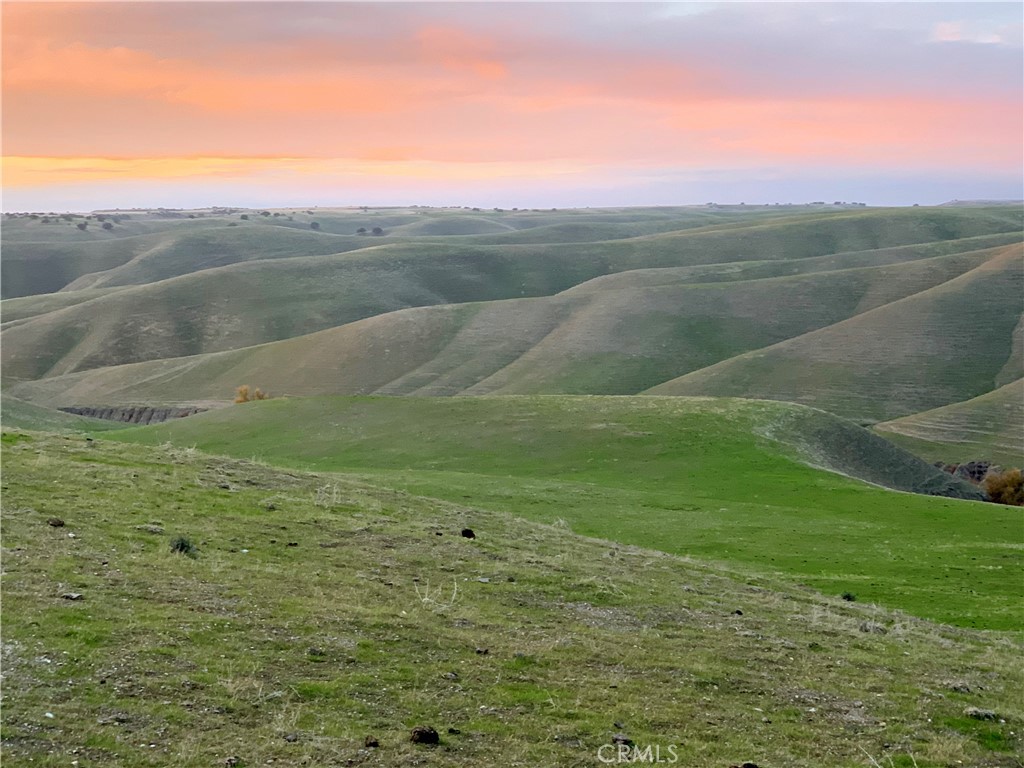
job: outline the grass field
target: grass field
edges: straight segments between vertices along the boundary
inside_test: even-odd
[[[944,627],[867,604],[840,600],[780,580],[572,533],[562,524],[548,526],[484,508],[492,503],[437,501],[345,475],[309,475],[167,446],[153,448],[6,430],[4,434],[3,758],[8,765],[180,766],[261,765],[597,766],[597,750],[621,732],[641,747],[673,745],[682,765],[865,766],[1010,768],[1019,764],[1024,706],[1019,643],[1001,633]],[[588,484],[547,481],[520,478],[535,498],[597,488],[597,470]],[[821,474],[834,488],[829,495],[875,501],[886,494]],[[442,735],[436,749],[409,744],[409,730],[416,725],[433,725]],[[973,567],[974,544],[968,540],[944,553],[949,568]],[[924,499],[930,517],[946,521],[945,504],[972,515],[975,505]],[[183,535],[196,544],[195,557],[171,553],[171,540]],[[828,528],[832,547],[846,532],[834,514]],[[344,411],[356,427],[358,413],[374,405],[364,400]],[[244,409],[269,414],[287,404],[271,402]],[[965,715],[968,707],[993,711],[995,721]],[[860,523],[885,530],[879,514]],[[922,558],[927,552],[914,546],[899,551]],[[468,525],[477,533],[472,541],[458,535]],[[491,468],[514,460],[491,455]],[[960,524],[966,538],[981,526]],[[981,570],[973,586],[987,589]],[[427,450],[422,438],[406,449]]]
[[[368,482],[511,514],[546,524],[565,524],[577,533],[717,562],[803,583],[833,596],[849,590],[860,599],[959,626],[1009,629],[1021,627],[1021,511],[997,505],[895,492],[807,465],[831,467],[876,482],[926,488],[949,477],[861,429],[823,413],[772,402],[646,398],[517,397],[513,398],[329,398],[285,399],[229,408],[157,426],[119,431],[112,439],[190,447],[299,468],[357,473]]]

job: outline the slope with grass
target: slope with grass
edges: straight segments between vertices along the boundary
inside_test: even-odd
[[[4,429],[14,429],[50,432],[101,432],[109,430],[125,428],[130,425],[74,415],[32,404],[6,394],[0,398],[0,422]]]
[[[893,492],[857,479],[927,490],[950,482],[950,477],[866,431],[825,413],[773,402],[666,398],[547,397],[281,399],[223,409],[167,424],[118,432],[114,439],[157,444],[169,443],[304,468],[351,472],[411,492],[507,512],[547,524],[563,521],[578,533],[731,564],[799,581],[835,595],[850,590],[860,598],[960,626],[1010,629],[1020,625],[1020,510],[997,505]],[[969,495],[978,491],[963,484],[956,486]],[[819,468],[828,467],[854,476],[848,477]]]
[[[1024,379],[1019,379],[995,390],[969,400],[875,425],[875,429],[888,439],[906,445],[920,455],[950,463],[981,459],[993,460],[1007,467],[1024,467],[1024,431],[1020,428],[1024,421]]]
[[[39,316],[8,330],[4,338],[4,374],[7,379],[32,379],[95,367],[232,349],[296,336],[408,306],[550,295],[603,275],[643,269],[723,264],[745,261],[792,261],[787,269],[801,271],[799,260],[873,248],[886,250],[908,243],[940,243],[981,236],[1013,236],[1014,211],[951,212],[942,213],[892,211],[798,215],[765,221],[759,219],[625,239],[586,243],[522,245],[456,245],[442,237],[432,242],[398,242],[339,255],[285,257],[295,248],[305,249],[312,241],[332,250],[380,242],[377,238],[340,238],[269,225],[214,232],[210,229],[180,241],[196,245],[192,257],[139,259],[125,266],[141,280],[150,267],[199,268],[217,262],[227,240],[234,244],[233,259],[260,255],[251,233],[266,230],[268,259],[231,264],[153,283]]]
[[[824,271],[833,262],[808,259],[807,273],[744,280],[754,269],[724,264],[720,282],[708,283],[711,267],[633,270],[597,278],[551,297],[438,306],[380,315],[345,326],[279,342],[222,353],[95,370],[22,384],[13,390],[22,397],[56,405],[226,399],[240,382],[249,381],[273,392],[297,395],[378,393],[423,395],[548,393],[633,394],[690,371],[824,327],[944,283],[1000,257],[998,248],[911,260],[886,266]],[[87,354],[83,368],[103,353],[95,347],[111,336],[107,325],[116,321],[99,316],[84,338],[51,334],[30,344],[25,341],[29,331],[50,327],[44,322],[11,331],[7,337],[24,342],[5,349],[5,376],[31,379],[44,370],[55,375]],[[121,301],[142,301],[136,290],[119,293]],[[188,311],[182,308],[173,318],[182,328]],[[37,351],[36,357],[18,357],[21,350]],[[760,274],[775,275],[762,261]],[[180,345],[186,336],[167,337]],[[449,283],[449,291],[459,291],[459,283]],[[353,299],[356,287],[350,283],[348,296]],[[462,276],[468,278],[471,257]]]
[[[476,768],[498,765],[598,765],[597,750],[622,730],[642,748],[654,744],[686,765],[864,766],[873,761],[925,768],[959,764],[1000,768],[1015,766],[1024,707],[1018,643],[1000,634],[946,628],[871,606],[822,596],[777,580],[727,573],[702,563],[577,535],[470,506],[418,497],[347,477],[306,475],[164,447],[157,450],[5,432],[3,657],[6,696],[2,735],[5,762],[13,764],[143,766],[414,764]],[[430,724],[442,734],[439,749],[409,744],[409,730]],[[184,535],[198,548],[193,558],[171,553],[171,540]],[[1002,719],[987,722],[964,716],[968,706],[992,710]],[[465,525],[478,532],[474,541],[457,535]],[[53,514],[66,519],[63,529],[46,525]],[[380,746],[363,748],[369,734]]]
[[[937,287],[856,316],[841,323],[730,359],[650,389],[651,394],[722,395],[776,399],[813,405],[865,422],[889,420],[976,397],[1006,383],[1002,379],[1020,366],[1013,361],[1019,350],[1013,339],[1022,316],[1020,296],[1024,294],[1024,273],[1021,269],[1022,247],[1009,245],[985,264]]]

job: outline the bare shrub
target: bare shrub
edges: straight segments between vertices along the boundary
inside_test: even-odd
[[[1017,506],[1024,506],[1024,475],[1020,469],[1011,469],[1003,472],[992,472],[987,475],[984,481],[983,486],[991,501],[1002,504]]]

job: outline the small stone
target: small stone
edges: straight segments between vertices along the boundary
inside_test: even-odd
[[[632,739],[628,738],[625,734],[621,733],[617,733],[612,736],[612,744],[619,744],[627,746],[632,746],[634,743]]]
[[[964,710],[964,715],[973,719],[993,721],[997,720],[998,718],[997,714],[991,710],[982,709],[975,707],[969,707]]]
[[[469,528],[464,528],[461,532],[461,536],[465,538],[472,539],[477,538],[473,530]]]
[[[283,738],[286,742],[293,743],[297,742],[299,739],[298,733],[288,733],[284,734]]]
[[[228,490],[232,489],[229,483],[224,482],[218,484],[217,487],[221,489]]]
[[[887,629],[883,626],[874,622],[866,621],[859,624],[859,629],[861,632],[875,634],[887,634]]]
[[[81,593],[71,592],[61,594],[61,598],[72,601],[78,601],[84,599],[84,595]]]
[[[160,526],[155,524],[144,524],[135,526],[136,530],[158,535],[164,533],[164,529]]]
[[[476,580],[481,583],[489,583],[490,579],[487,577],[480,577]]]
[[[227,768],[235,768],[243,763],[238,756],[230,756],[224,760],[223,765]]]
[[[737,609],[733,611],[733,615],[741,616],[743,615],[743,611],[739,609]]]
[[[65,524],[64,520],[57,517],[51,517],[47,519],[47,524],[52,527],[63,527]]]
[[[298,542],[288,542],[287,545],[289,547],[296,547],[298,546]]]
[[[438,732],[433,727],[427,726],[417,726],[412,729],[410,737],[410,741],[414,743],[433,745],[439,744],[440,741]]]
[[[459,674],[453,671],[445,673],[441,676],[446,679],[455,680],[459,679]]]
[[[307,652],[309,656],[314,656],[321,657],[326,655],[325,650],[319,647],[310,647]]]
[[[449,727],[447,730],[448,733],[452,735],[458,735],[462,732],[458,729],[453,727]]]
[[[379,743],[378,739],[371,735],[368,735],[364,740],[364,747],[369,748],[379,748]]]
[[[489,654],[489,649],[485,648],[479,648],[479,647],[475,649],[475,653],[478,655],[485,655]]]

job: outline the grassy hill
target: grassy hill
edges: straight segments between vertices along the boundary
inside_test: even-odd
[[[84,417],[32,404],[6,394],[0,398],[0,423],[4,429],[30,430],[48,432],[99,432],[125,428],[129,425],[116,422]]]
[[[375,237],[339,237],[269,224],[214,230],[205,219],[199,232],[153,248],[110,272],[89,276],[71,284],[76,288],[158,279],[129,291],[121,291],[35,317],[7,330],[4,337],[4,376],[8,379],[31,379],[95,367],[221,351],[297,336],[406,307],[551,295],[600,276],[643,269],[693,267],[741,262],[792,262],[774,274],[803,271],[798,262],[853,251],[852,265],[864,265],[864,249],[886,250],[879,260],[893,258],[890,249],[912,243],[926,245],[985,236],[1011,237],[1020,230],[1013,209],[950,211],[838,212],[744,221],[601,242],[503,245],[472,245],[457,238],[387,243]],[[342,255],[333,252],[384,242]],[[322,247],[334,255],[307,255]],[[199,270],[162,280],[157,278],[189,270]],[[760,275],[774,272],[762,263]],[[976,240],[961,247],[982,247]]]
[[[414,493],[506,512],[545,524],[565,524],[577,533],[734,565],[801,582],[835,595],[849,590],[861,599],[962,626],[1012,628],[1021,621],[1019,583],[1007,576],[1019,566],[1020,510],[990,504],[896,493],[853,478],[926,490],[951,478],[862,429],[824,413],[771,402],[663,398],[483,397],[477,398],[319,398],[274,400],[223,409],[157,426],[119,431],[113,439],[156,444],[170,443],[301,468],[358,473],[368,480]],[[852,478],[820,469],[833,467]]]
[[[1010,370],[1019,369],[1014,333],[1021,320],[1021,296],[1024,292],[1024,273],[1021,269],[1022,247],[1009,245],[984,264],[941,285],[856,316],[841,323],[750,352],[650,389],[651,394],[701,395],[708,394],[777,399],[814,405],[854,419],[870,422],[888,420],[979,396],[999,386]]]
[[[875,429],[888,439],[907,446],[915,452],[932,460],[940,460],[950,463],[989,458],[1007,467],[1024,467],[1024,434],[1021,429],[1024,418],[1024,379],[1019,379],[995,390],[969,400],[875,425]]]
[[[436,306],[384,314],[314,334],[228,352],[106,368],[19,385],[12,390],[25,398],[55,405],[229,399],[236,386],[247,381],[274,392],[297,395],[378,393],[418,395],[552,393],[633,394],[688,372],[828,326],[948,282],[1002,256],[1000,248],[908,260],[883,266],[824,271],[835,264],[831,257],[779,264],[775,262],[625,271],[600,277],[550,297]],[[48,316],[63,319],[57,327],[41,321],[8,331],[4,362],[6,376],[26,378],[113,358],[142,344],[137,335],[126,338],[111,331],[117,316],[96,315],[81,338],[66,332],[70,310]],[[114,302],[143,302],[147,291],[135,289],[102,300],[105,307]],[[181,305],[166,321],[186,329],[190,308]],[[165,345],[183,345],[189,337],[166,332]],[[257,311],[259,295],[239,289]],[[468,255],[462,277],[469,281],[474,258]],[[152,307],[145,323],[137,321],[133,328],[153,328]],[[100,310],[85,303],[77,308],[78,314]],[[234,332],[251,331],[255,342],[261,327],[253,326]],[[121,343],[112,351],[105,345],[115,338]],[[181,303],[191,289],[183,281]],[[352,311],[355,303],[345,303],[338,311]],[[459,291],[459,282],[448,283],[449,292]],[[352,300],[357,287],[350,283],[347,296]],[[480,281],[465,288],[482,290]],[[853,263],[869,260],[863,253]],[[29,336],[46,328],[43,337]],[[408,266],[400,274],[416,273]]]
[[[4,758],[10,764],[143,766],[413,764],[444,766],[591,765],[600,747],[622,731],[638,745],[674,745],[682,765],[833,766],[1014,766],[1021,747],[1019,721],[1024,717],[1018,643],[997,633],[947,628],[858,602],[849,603],[772,579],[723,571],[705,563],[582,536],[470,505],[425,498],[349,477],[283,471],[167,447],[153,449],[9,432],[4,434]],[[416,725],[432,725],[442,734],[438,749],[412,745],[408,733]],[[170,540],[184,534],[199,547],[194,558],[171,553]],[[993,722],[966,717],[967,707],[993,710]],[[465,525],[477,531],[473,541],[457,535]],[[65,519],[62,529],[46,525],[54,514]],[[369,734],[380,746],[363,748]]]

